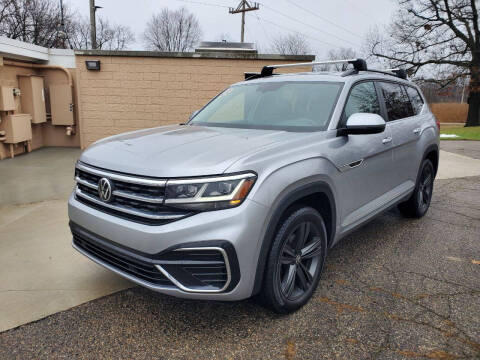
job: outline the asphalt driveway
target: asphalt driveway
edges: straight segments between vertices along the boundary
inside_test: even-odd
[[[260,307],[252,300],[234,303],[188,301],[165,296],[139,288],[128,289],[90,302],[0,334],[0,359],[79,358],[232,359],[334,359],[476,359],[480,358],[480,176],[459,179],[437,180],[431,208],[422,220],[404,219],[395,210],[385,214],[351,235],[330,251],[323,277],[314,297],[306,307],[289,316],[278,316]]]

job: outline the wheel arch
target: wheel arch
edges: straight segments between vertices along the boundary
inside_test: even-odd
[[[257,295],[260,291],[262,286],[267,259],[278,226],[285,215],[288,209],[297,204],[301,204],[313,207],[321,214],[324,219],[327,230],[327,243],[329,247],[335,238],[336,222],[336,206],[333,192],[329,184],[323,181],[315,181],[315,182],[299,186],[291,190],[287,193],[277,202],[268,222],[262,241],[255,274],[255,280],[252,295]]]
[[[437,144],[433,144],[429,146],[428,146],[425,151],[422,160],[422,164],[425,159],[429,159],[432,163],[434,167],[435,177],[436,175],[438,170],[439,162],[439,148]]]

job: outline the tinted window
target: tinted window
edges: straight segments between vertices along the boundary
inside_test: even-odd
[[[382,82],[380,83],[387,110],[389,121],[391,121],[408,117],[413,116],[413,111],[408,98],[403,88],[400,84]]]
[[[342,83],[304,82],[288,82],[265,82],[233,86],[229,88],[211,102],[191,120],[190,124],[247,128],[298,130],[302,132],[306,129],[323,130],[327,127],[339,93],[342,87]]]
[[[424,102],[417,89],[413,88],[414,87],[407,86],[405,88],[407,92],[409,98],[415,115],[420,113],[422,109]]]
[[[345,107],[344,114],[344,118],[345,120],[353,114],[358,113],[371,113],[380,114],[380,106],[375,87],[373,82],[363,82],[354,86],[351,91]]]

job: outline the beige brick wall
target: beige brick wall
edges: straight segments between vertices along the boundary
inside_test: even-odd
[[[200,108],[219,92],[231,84],[243,80],[244,72],[258,72],[262,66],[269,64],[296,61],[268,60],[187,58],[148,57],[126,56],[86,56],[76,54],[79,98],[81,145],[85,147],[97,140],[107,136],[138,129],[185,122],[192,112]],[[101,60],[101,71],[86,71],[85,60]]]

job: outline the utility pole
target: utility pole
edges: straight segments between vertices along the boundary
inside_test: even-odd
[[[245,12],[250,11],[259,10],[259,3],[253,3],[253,7],[247,0],[241,0],[239,4],[236,8],[229,8],[229,13],[231,14],[242,13],[241,32],[241,41],[243,44],[244,40],[245,20]]]
[[[70,49],[74,49],[73,48],[65,28],[64,16],[63,1],[64,0],[60,0],[60,20],[61,20],[59,29],[57,30],[58,38],[61,39],[61,44],[62,48],[66,49],[67,48],[66,43],[67,40]]]
[[[63,0],[60,0],[60,25],[57,29],[57,40],[61,41],[61,43],[60,44],[56,44],[55,47],[61,46],[62,48],[66,48],[65,43],[66,34],[65,29],[64,19],[63,4]]]
[[[92,49],[97,49],[96,34],[96,10],[102,8],[101,6],[96,6],[95,4],[95,0],[89,0],[90,2],[90,25],[91,41],[91,45]]]

